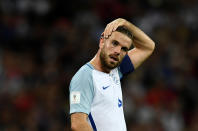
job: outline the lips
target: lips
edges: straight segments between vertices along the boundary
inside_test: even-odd
[[[119,61],[118,57],[114,56],[115,55],[110,55],[110,58],[114,60],[115,61]]]

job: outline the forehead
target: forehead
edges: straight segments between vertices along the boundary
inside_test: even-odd
[[[119,42],[122,46],[125,46],[130,47],[132,43],[132,40],[126,35],[120,32],[114,31],[116,32],[113,32],[111,36],[110,35],[109,40],[115,40]]]

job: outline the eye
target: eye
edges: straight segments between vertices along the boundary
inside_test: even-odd
[[[125,52],[127,52],[129,49],[126,47],[122,47],[121,49]]]
[[[117,41],[112,41],[112,45],[115,46],[116,46],[120,43]]]

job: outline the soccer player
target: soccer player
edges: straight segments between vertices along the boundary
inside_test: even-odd
[[[155,43],[142,31],[134,25],[126,20],[121,18],[118,18],[107,25],[105,29],[100,38],[99,47],[98,51],[95,56],[92,60],[81,67],[78,71],[73,77],[70,84],[70,103],[71,125],[71,129],[74,131],[127,131],[126,127],[124,115],[123,110],[123,106],[122,93],[121,88],[120,79],[127,74],[132,72],[138,67],[151,55],[154,49]],[[133,43],[134,48],[130,49]]]

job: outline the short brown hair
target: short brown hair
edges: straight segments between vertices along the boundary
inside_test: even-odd
[[[132,33],[127,27],[123,26],[120,26],[115,30],[122,33],[126,35],[132,40],[133,40],[133,34]]]

